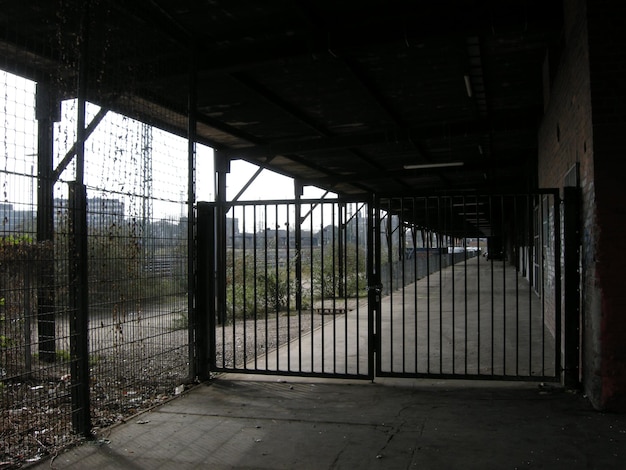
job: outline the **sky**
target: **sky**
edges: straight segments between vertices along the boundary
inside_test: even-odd
[[[187,140],[154,128],[146,132],[146,126],[135,120],[109,112],[87,140],[85,147],[85,181],[90,196],[124,199],[126,210],[135,213],[141,212],[142,196],[150,192],[153,200],[153,217],[167,217],[184,215],[186,208],[181,202],[187,200]],[[3,127],[0,146],[3,154],[3,161],[0,167],[0,183],[3,189],[3,201],[23,210],[28,210],[36,200],[37,142],[37,122],[35,118],[35,83],[0,70],[0,81],[4,94],[4,103],[0,107],[0,117]],[[240,201],[294,199],[293,179],[264,169],[241,197]],[[197,144],[196,165],[196,201],[213,201],[215,196],[215,179],[212,148]],[[76,123],[77,105],[75,100],[63,102],[61,110],[62,121],[55,128],[55,167],[60,162],[76,140]],[[231,161],[231,170],[227,177],[227,199],[231,200],[250,179],[257,170],[256,166],[241,160]],[[148,140],[151,144],[152,184],[149,190],[145,188],[145,170],[141,159]],[[75,158],[59,177],[63,183],[75,180]],[[325,192],[319,188],[305,187],[303,198],[319,198]],[[57,184],[55,190],[55,198],[67,198],[67,184]],[[88,103],[87,110],[87,124],[101,108]],[[144,139],[149,131],[149,140]]]
[[[293,179],[277,173],[264,169],[240,197],[239,201],[250,201],[280,199],[294,199],[294,186]],[[201,201],[213,201],[215,192],[213,167],[213,153],[211,148],[199,148],[196,160],[196,200]],[[231,200],[237,195],[258,169],[257,166],[242,160],[233,160],[231,164],[231,170],[227,177],[227,199]],[[319,188],[311,186],[305,186],[302,197],[304,199],[321,197],[325,191]],[[325,197],[331,198],[330,194]]]

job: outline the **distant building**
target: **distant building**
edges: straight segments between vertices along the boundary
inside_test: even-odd
[[[107,228],[114,226],[119,226],[124,222],[125,210],[125,203],[118,199],[112,199],[97,197],[87,199],[87,224],[90,229]],[[68,200],[58,198],[54,200],[54,207],[56,212],[66,212],[68,208]]]

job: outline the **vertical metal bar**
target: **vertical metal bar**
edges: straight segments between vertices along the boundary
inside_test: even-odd
[[[531,351],[532,339],[532,324],[531,320],[532,306],[532,295],[534,274],[533,276],[534,266],[533,256],[534,250],[534,211],[533,200],[530,194],[527,194],[525,198],[525,219],[526,221],[524,234],[525,238],[525,244],[527,252],[526,261],[525,263],[528,280],[527,298],[529,315],[528,320],[528,341],[527,346],[529,351]],[[533,373],[532,357],[529,352],[528,361],[528,366],[529,374]]]
[[[285,266],[286,286],[285,285],[286,293],[286,307],[287,311],[286,315],[287,329],[287,345],[291,343],[291,331],[290,325],[291,321],[290,302],[291,295],[290,288],[290,274],[291,276],[290,264],[291,260],[290,255],[291,244],[290,246],[290,209],[288,204],[285,208],[286,212],[286,222],[285,226],[286,236],[286,244],[285,248],[286,252]],[[287,370],[291,372],[291,348],[287,346]]]
[[[431,351],[431,316],[430,293],[431,269],[430,264],[432,239],[431,236],[432,233],[430,228],[431,224],[430,219],[429,197],[424,198],[425,208],[425,217],[427,230],[428,230],[426,242],[426,271],[427,275],[426,290],[427,320],[426,324],[427,332],[427,373],[430,373]]]
[[[209,340],[210,342],[208,351],[210,364],[212,370],[216,368],[217,363],[216,330],[216,301],[217,297],[216,292],[217,281],[216,274],[217,245],[216,240],[216,224],[218,212],[215,203],[209,206],[209,218],[208,235],[210,242],[207,247],[208,253],[207,257],[208,283],[207,294],[208,307],[207,312],[209,331],[210,329]]]
[[[86,110],[88,58],[88,45],[89,1],[84,3],[84,10],[82,24],[82,32],[80,41],[81,55],[79,67],[78,82],[77,105],[77,130],[76,153],[76,182],[81,185],[84,183],[85,141]]]
[[[86,189],[84,185],[77,182],[69,182],[69,211],[71,234],[68,257],[69,265],[70,289],[69,293],[70,315],[70,352],[72,360],[70,366],[71,379],[72,423],[76,433],[89,437],[91,430],[90,406],[89,348],[88,275],[88,266],[86,206]],[[79,146],[78,152],[84,151],[84,146]]]
[[[507,245],[508,237],[508,233],[505,220],[505,196],[501,194],[500,199],[501,227],[501,231],[502,235],[501,239],[502,247],[502,301],[503,331],[503,342],[502,346],[503,358],[503,375],[506,375],[506,347],[507,341],[506,332],[507,320],[506,297],[506,261],[508,254]]]
[[[54,131],[54,121],[58,119],[59,110],[60,106],[49,85],[39,82],[36,89],[36,116],[38,123],[38,160],[37,179],[38,183],[37,194],[37,240],[38,244],[51,243],[54,238],[54,217],[53,198],[54,186],[53,175]],[[37,284],[37,318],[39,357],[42,362],[51,363],[56,360],[55,307],[55,299],[54,250],[50,249],[49,255],[40,261],[39,278]]]
[[[32,342],[31,331],[31,321],[32,311],[31,298],[32,294],[31,273],[31,266],[27,265],[22,269],[24,280],[24,326],[23,333],[24,347],[23,351],[25,364],[25,369],[28,376],[32,371],[32,352],[31,348]]]
[[[452,245],[452,251],[451,255],[448,247],[448,258],[451,259],[451,270],[452,282],[451,286],[452,290],[451,299],[452,305],[451,309],[452,325],[452,373],[455,373],[456,355],[456,336],[455,313],[455,275],[456,253],[455,246],[456,248],[456,243],[454,235],[455,231],[454,222],[453,203],[454,201],[452,196],[445,199],[449,200],[449,211],[445,211],[451,216],[449,233],[451,233]]]
[[[406,335],[406,308],[405,304],[406,298],[406,284],[405,261],[405,244],[403,243],[405,226],[404,221],[404,198],[400,198],[399,204],[398,229],[399,241],[398,245],[400,266],[401,267],[402,291],[402,372],[406,373],[406,344],[407,340]]]
[[[442,239],[444,236],[444,232],[443,225],[441,221],[442,210],[441,207],[441,196],[437,196],[437,222],[438,226],[437,243],[437,249],[439,260],[439,269],[438,273],[439,279],[439,373],[443,373],[443,267],[443,246]]]
[[[197,252],[195,242],[195,213],[194,209],[195,201],[195,173],[196,151],[197,97],[197,78],[196,55],[195,49],[192,42],[190,50],[189,73],[188,108],[188,132],[187,141],[188,163],[188,188],[187,203],[188,207],[187,246],[187,260],[188,310],[189,376],[192,379],[198,375],[198,367],[206,368],[206,356],[204,351],[199,351],[197,342],[199,338],[196,307],[196,266]],[[207,348],[202,338],[202,350]],[[204,363],[198,364],[199,355]],[[202,334],[206,334],[206,328],[202,327]],[[207,375],[203,369],[202,376]]]
[[[516,195],[513,199],[513,208],[512,231],[515,237],[515,248],[514,252],[516,257],[514,266],[516,266],[515,279],[515,375],[520,376],[519,365],[519,344],[520,340],[519,335],[519,284],[518,279],[520,274],[521,264],[520,256],[521,252],[521,246],[522,244],[520,238],[519,226],[516,224],[519,220],[518,202],[519,196]]]
[[[195,335],[196,361],[195,369],[197,377],[200,381],[209,379],[211,367],[215,367],[216,342],[215,337],[215,280],[214,276],[215,268],[215,205],[205,202],[199,202],[197,209],[197,282],[194,331]]]
[[[232,275],[231,282],[231,307],[232,337],[233,341],[231,342],[232,346],[233,368],[237,368],[237,346],[236,335],[237,323],[236,319],[237,303],[236,286],[237,288],[237,271],[235,240],[235,224],[236,216],[234,203],[232,204],[230,210],[231,217],[230,222],[230,231],[229,235],[231,258],[231,265],[230,267]]]
[[[344,214],[346,206],[344,202],[337,202],[337,232],[336,236],[337,254],[337,291],[335,296],[340,298],[344,297],[344,266],[344,234],[345,230],[344,223]]]
[[[247,308],[247,278],[248,274],[247,269],[246,230],[246,212],[247,206],[241,206],[242,216],[241,251],[241,281],[242,303],[241,307],[242,311],[243,349],[243,365],[247,370],[248,359],[247,355],[248,347],[247,316],[248,313]],[[233,231],[233,241],[236,237]],[[256,357],[256,352],[254,354]]]
[[[547,294],[545,283],[546,243],[549,243],[545,236],[550,233],[548,223],[544,209],[544,204],[547,200],[547,195],[541,195],[539,199],[540,201],[540,216],[539,225],[540,235],[539,244],[541,249],[541,253],[539,257],[540,267],[541,291],[540,289],[541,301],[541,325],[545,325],[546,311],[545,299]],[[541,371],[542,375],[545,375],[545,328],[541,327]],[[557,356],[560,351],[556,348]]]
[[[468,272],[467,253],[468,255],[467,246],[468,221],[467,213],[466,196],[462,195],[462,206],[464,215],[463,220],[464,246],[465,248],[464,265],[464,327],[465,336],[464,341],[464,374],[468,374],[468,334],[469,336],[468,327]],[[478,234],[476,232],[477,248],[480,246]],[[480,258],[480,253],[477,249],[476,254]],[[478,206],[476,206],[476,212],[478,212]]]
[[[310,274],[310,325],[311,331],[310,335],[311,337],[310,352],[311,362],[310,366],[313,373],[315,369],[315,350],[314,346],[315,340],[315,320],[314,315],[315,311],[314,309],[315,287],[315,259],[314,252],[317,246],[314,246],[313,231],[314,233],[314,219],[313,214],[314,208],[313,203],[311,203],[309,213],[310,215],[309,220],[310,242],[310,258],[309,262]]]
[[[388,302],[390,330],[389,337],[390,362],[389,366],[391,372],[393,372],[394,366],[394,348],[395,344],[394,327],[395,322],[394,321],[394,299],[395,281],[393,262],[393,251],[392,236],[393,232],[392,225],[392,213],[391,209],[392,203],[391,199],[387,199],[386,216],[386,227],[385,231],[387,267],[388,271],[389,283]],[[382,340],[382,330],[380,335]]]
[[[258,339],[258,264],[258,240],[257,236],[258,232],[257,227],[257,205],[254,203],[253,210],[253,309],[254,307],[253,316],[254,338],[254,369],[258,371],[258,355],[257,351],[259,350]]]
[[[216,322],[220,326],[221,340],[221,367],[226,367],[226,324],[227,302],[227,287],[226,282],[227,260],[226,252],[227,248],[226,231],[227,227],[226,220],[226,181],[229,170],[229,161],[227,155],[218,150],[214,150],[214,166],[217,180],[216,185],[216,208],[215,231],[216,261],[215,265],[216,279]]]
[[[274,270],[274,285],[273,289],[274,295],[273,303],[274,309],[276,332],[276,348],[275,352],[276,360],[276,370],[280,370],[280,356],[279,351],[281,346],[280,341],[280,337],[278,333],[280,331],[279,316],[279,270],[280,252],[279,245],[280,247],[279,226],[279,215],[278,204],[274,203],[275,236],[274,243],[274,253],[275,257]]]
[[[326,279],[325,270],[325,249],[326,241],[324,223],[325,206],[323,203],[320,221],[320,274],[320,288],[321,308],[320,312],[323,314],[326,302],[325,295],[326,288],[325,283]],[[320,330],[321,336],[321,371],[325,373],[325,331],[326,329],[323,325]]]
[[[481,302],[480,296],[481,288],[480,278],[481,274],[480,270],[481,264],[479,255],[477,262],[476,287],[476,293],[477,331],[477,368],[476,373],[480,375],[481,357],[481,308],[480,310]],[[475,196],[476,217],[475,224],[476,224],[477,232],[484,237],[485,234],[480,230],[480,209],[481,205],[479,196]]]
[[[490,375],[494,375],[495,357],[495,337],[494,339],[495,331],[494,320],[495,316],[494,281],[494,258],[493,254],[490,258],[490,301],[491,299],[490,308],[490,337],[491,341],[490,358]],[[495,239],[493,238],[493,234],[495,223],[493,222],[494,218],[493,209],[493,196],[489,196],[489,217],[492,223],[492,241],[493,239],[492,248],[495,247]]]
[[[347,255],[348,251],[346,243],[347,204],[341,201],[338,205],[338,250],[339,272],[339,293],[344,313],[343,317],[344,335],[344,344],[343,357],[341,363],[345,364],[343,372],[347,372],[348,351],[347,308],[347,285],[346,281],[347,269]]]
[[[367,258],[368,296],[368,376],[373,379],[376,371],[381,372],[380,336],[379,333],[381,326],[380,301],[380,294],[379,290],[380,282],[380,231],[379,227],[380,211],[377,198],[371,196],[368,202],[367,233]]]
[[[298,331],[302,333],[302,243],[302,216],[301,199],[303,192],[303,186],[298,180],[294,180],[294,188],[295,200],[294,213],[295,233],[294,237],[295,249],[295,307],[298,317]],[[302,334],[298,333],[298,370],[302,372]]]
[[[331,237],[331,270],[332,274],[331,278],[332,286],[332,336],[332,371],[336,372],[337,359],[336,356],[337,331],[336,322],[336,300],[338,292],[337,285],[338,287],[337,280],[338,276],[337,269],[337,265],[338,247],[337,238],[338,223],[336,226],[337,214],[337,204],[333,203],[331,206],[331,218],[332,222]]]
[[[419,369],[418,365],[419,357],[418,353],[419,347],[419,329],[418,325],[419,321],[418,300],[418,278],[419,280],[418,265],[417,238],[417,227],[413,221],[412,230],[413,262],[413,292],[414,330],[413,332],[414,336],[414,372],[418,373]],[[417,213],[417,201],[415,197],[411,198],[412,208],[412,220],[416,221],[418,220]]]
[[[269,247],[268,218],[268,205],[264,203],[264,282],[264,323],[265,329],[264,333],[265,339],[265,370],[268,370],[269,366],[269,310],[269,294],[268,290],[269,282],[268,275],[269,277],[268,258]]]
[[[531,262],[531,274],[533,282],[529,283],[528,290],[528,363],[532,372],[533,366],[533,331],[532,327],[533,323],[533,301],[533,284],[537,285],[537,277],[538,273],[535,273],[535,266],[539,257],[540,244],[537,237],[540,226],[539,224],[541,220],[539,216],[541,200],[538,196],[529,196],[529,205],[531,210],[533,230],[531,236],[532,257]]]
[[[355,324],[357,335],[357,339],[355,343],[356,353],[356,373],[361,375],[360,358],[361,360],[360,342],[358,338],[360,334],[360,310],[361,292],[360,275],[361,277],[360,264],[361,260],[360,253],[360,218],[359,216],[361,209],[357,203],[355,206],[356,209],[354,217],[354,236],[353,241],[355,248],[356,287],[355,288],[356,292],[355,296],[356,298],[355,315],[356,315]],[[347,316],[347,310],[346,312],[346,318]]]

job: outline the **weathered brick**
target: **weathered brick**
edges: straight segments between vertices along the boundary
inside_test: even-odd
[[[626,4],[617,0],[592,1],[572,0],[565,3],[565,44],[558,71],[550,89],[549,100],[539,134],[539,182],[542,187],[562,187],[564,175],[572,165],[579,164],[582,220],[582,276],[584,326],[583,363],[584,388],[594,404],[600,408],[618,408],[626,405],[626,314],[626,298],[622,273],[626,260],[626,250],[620,250],[626,230],[626,185],[622,181],[626,164],[626,85],[623,78],[626,67],[626,30],[623,26]]]

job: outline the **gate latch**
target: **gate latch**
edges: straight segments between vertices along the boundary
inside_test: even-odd
[[[366,289],[367,291],[372,290],[376,291],[376,293],[380,293],[382,291],[383,285],[381,284],[375,284],[377,285],[366,286]]]

